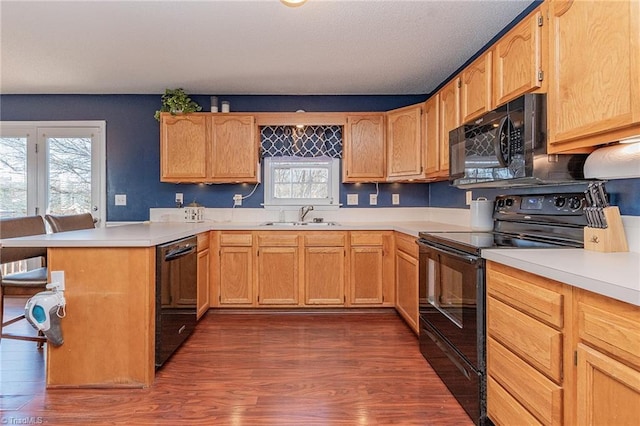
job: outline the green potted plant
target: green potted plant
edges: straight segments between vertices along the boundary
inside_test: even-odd
[[[159,121],[161,112],[168,112],[174,115],[178,113],[187,113],[199,111],[203,109],[188,96],[182,88],[178,88],[176,89],[166,89],[161,98],[162,104],[161,109],[155,112],[154,118]]]

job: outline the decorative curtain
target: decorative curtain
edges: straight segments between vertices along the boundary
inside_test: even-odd
[[[261,152],[262,157],[295,156],[300,157],[316,157],[327,156],[333,158],[342,158],[342,126],[304,126],[302,129],[295,126],[265,126],[260,128],[261,138]]]

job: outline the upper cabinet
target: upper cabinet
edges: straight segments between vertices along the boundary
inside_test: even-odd
[[[612,1],[554,1],[549,4],[550,34],[550,70],[548,89],[548,126],[549,130],[548,149],[549,153],[571,150],[582,149],[640,134],[640,4],[638,0]]]
[[[439,126],[439,94],[436,94],[424,103],[423,126],[423,140],[425,173],[427,177],[433,177],[448,173],[442,170],[441,158],[440,154],[441,148]]]
[[[179,115],[175,116],[168,113],[162,113],[160,121],[160,141],[161,181],[168,182],[205,181],[207,173],[208,134],[207,130],[208,124],[207,115],[200,114]]]
[[[212,115],[211,142],[212,146],[210,159],[211,165],[211,182],[219,182],[239,181],[244,182],[257,182],[258,148],[257,129],[254,116],[239,115],[241,116]]]
[[[202,113],[187,114],[174,116],[163,112],[160,121],[161,145],[160,155],[161,161],[161,182],[258,182],[258,144],[255,120],[254,116],[236,115],[221,115]]]
[[[543,66],[543,49],[545,45],[547,27],[544,23],[543,10],[539,8],[524,19],[493,45],[493,94],[495,105],[499,106],[526,93],[536,91],[542,88],[544,79]]]
[[[439,96],[439,119],[440,141],[440,165],[441,171],[448,171],[449,167],[449,132],[455,129],[461,125],[460,118],[460,92],[461,80],[458,76],[451,81],[438,92]]]
[[[422,139],[421,134],[422,124],[421,120],[422,116],[422,103],[401,108],[387,112],[387,180],[392,181],[419,178],[423,178],[422,153]]]
[[[384,126],[385,117],[383,113],[375,113],[360,115],[347,115],[343,135],[344,140],[343,149],[344,153],[343,182],[358,182],[385,181],[386,175],[385,124]]]
[[[461,75],[460,101],[461,117],[461,122],[465,123],[479,117],[483,114],[492,110],[492,51],[488,51],[477,59],[471,64],[465,68]]]

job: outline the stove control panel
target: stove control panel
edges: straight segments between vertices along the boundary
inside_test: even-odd
[[[497,197],[495,202],[494,215],[538,215],[561,216],[583,216],[586,203],[585,197],[583,193],[559,193],[557,194],[506,195]]]

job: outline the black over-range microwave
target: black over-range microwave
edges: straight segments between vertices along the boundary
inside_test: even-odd
[[[529,186],[541,184],[564,184],[583,179],[583,167],[587,154],[547,154],[546,99],[545,94],[527,94],[512,101],[450,132],[450,172],[449,179],[451,184],[460,188],[467,188]]]

